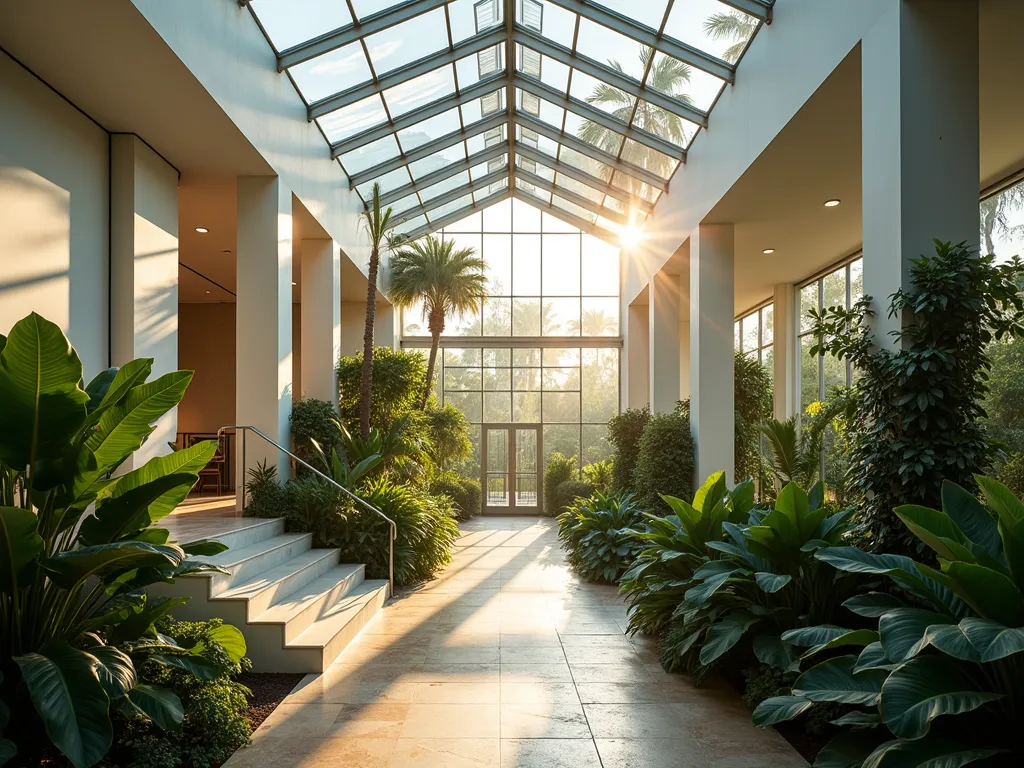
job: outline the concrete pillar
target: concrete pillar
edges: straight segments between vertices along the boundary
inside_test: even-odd
[[[680,343],[679,339],[680,323],[680,293],[678,276],[661,271],[654,275],[649,285],[649,369],[650,403],[652,412],[669,413],[674,410],[680,396]]]
[[[302,397],[311,397],[337,404],[338,396],[336,366],[341,349],[340,251],[330,239],[303,239],[301,243],[301,275],[300,332]]]
[[[689,273],[687,266],[687,271],[679,276],[679,292],[680,298],[679,321],[679,400],[687,400],[690,396],[690,304]]]
[[[888,318],[888,296],[909,283],[910,261],[922,254],[934,254],[933,239],[976,244],[979,230],[979,45],[978,0],[903,0],[894,3],[862,40],[862,150],[864,271],[865,293],[874,297],[876,313],[874,321],[878,342],[891,346],[896,341],[887,333],[899,327],[900,318]]]
[[[796,292],[794,284],[779,284],[774,286],[773,303],[773,376],[774,418],[780,421],[784,421],[794,416],[799,410],[800,387],[797,372],[797,359],[799,352],[796,306]]]
[[[275,176],[238,178],[237,291],[236,316],[236,414],[237,424],[254,426],[282,445],[290,448],[289,418],[292,402],[292,195]],[[245,472],[263,459],[270,465],[276,464],[282,481],[288,477],[290,469],[288,457],[256,436],[250,435],[247,443]],[[240,443],[236,448],[236,456],[241,457]]]
[[[153,358],[151,380],[178,369],[178,172],[133,134],[114,134],[111,138],[111,206],[110,210],[111,260],[110,266],[111,338],[111,364],[120,366],[136,358]],[[170,452],[168,443],[176,441],[177,409],[173,409],[160,419],[148,440],[122,467],[124,471],[143,465],[149,458]],[[86,371],[86,380],[99,371]]]
[[[375,310],[374,333],[374,342],[375,346],[397,349],[399,345],[400,334],[398,326],[400,311],[388,302],[377,301]],[[362,352],[362,327],[360,333],[360,344],[359,351]]]
[[[626,360],[623,369],[625,374],[622,392],[622,408],[642,408],[649,403],[649,343],[649,311],[647,305],[632,305],[627,305],[625,337],[624,343]]]
[[[695,442],[696,482],[701,483],[711,473],[725,469],[729,484],[734,482],[734,234],[732,224],[701,224],[690,238],[690,399],[691,429]]]

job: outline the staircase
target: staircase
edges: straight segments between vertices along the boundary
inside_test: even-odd
[[[189,602],[173,610],[176,619],[200,620],[218,617],[242,630],[254,671],[319,673],[329,666],[388,599],[388,581],[365,579],[365,565],[341,564],[339,549],[312,549],[312,533],[284,533],[284,519],[252,519],[251,524],[211,536],[229,547],[225,553],[202,559],[222,567],[228,574],[206,573],[177,578],[176,583],[150,586],[152,596],[188,596]]]

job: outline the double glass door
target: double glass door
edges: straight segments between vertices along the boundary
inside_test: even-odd
[[[541,461],[542,450],[540,425],[506,424],[483,424],[482,429],[482,459],[485,514],[540,514],[542,510],[541,477]]]

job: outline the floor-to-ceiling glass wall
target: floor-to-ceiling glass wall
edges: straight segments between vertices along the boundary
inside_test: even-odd
[[[575,457],[581,466],[610,456],[606,422],[618,412],[619,392],[620,325],[619,316],[619,248],[580,230],[516,198],[495,205],[446,227],[435,236],[455,241],[457,247],[474,247],[487,265],[488,289],[479,314],[447,321],[435,383],[437,398],[460,409],[473,426],[475,460],[463,470],[472,475],[480,472],[481,425],[541,425],[542,465],[556,452]],[[403,348],[428,346],[421,308],[413,306],[403,312]]]

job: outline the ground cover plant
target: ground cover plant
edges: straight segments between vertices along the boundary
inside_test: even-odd
[[[224,552],[225,546],[209,541],[180,546],[170,541],[168,531],[154,526],[185,498],[218,446],[212,440],[156,458],[118,476],[112,475],[154,431],[157,420],[179,403],[193,375],[187,371],[172,372],[149,382],[153,360],[140,359],[101,373],[85,385],[81,361],[58,326],[33,313],[14,325],[8,337],[0,336],[0,564],[0,723],[0,764],[39,765],[42,752],[52,747],[77,768],[87,768],[101,761],[113,745],[115,714],[142,718],[164,732],[180,729],[184,716],[182,701],[174,691],[139,676],[142,668],[172,668],[205,680],[216,672],[200,652],[154,630],[154,623],[185,598],[147,599],[145,586],[213,568],[189,557]]]

